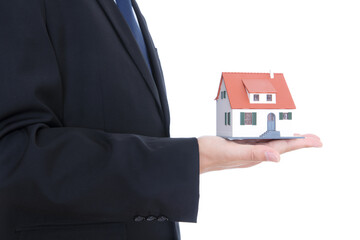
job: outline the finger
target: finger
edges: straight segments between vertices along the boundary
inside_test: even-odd
[[[320,138],[315,135],[311,134],[307,134],[303,135],[298,135],[305,137],[302,139],[278,140],[272,141],[266,144],[266,145],[271,147],[278,151],[280,154],[299,149],[303,148],[316,147],[322,147],[322,142],[321,144]]]
[[[241,168],[246,168],[254,166],[262,162],[252,162],[250,163],[243,163],[238,165],[228,166],[219,166],[211,169],[211,171],[216,171],[228,169]]]
[[[262,145],[245,145],[235,144],[235,146],[236,150],[231,152],[236,155],[234,156],[230,156],[231,159],[236,159],[235,163],[240,164],[244,164],[259,163],[264,161],[268,161],[277,162],[280,160],[280,154],[274,149],[268,146]]]
[[[262,162],[251,162],[253,163],[243,164],[236,167],[237,168],[246,168],[254,166],[259,164],[260,163]]]
[[[319,140],[320,142],[321,140],[319,139],[321,138],[314,134],[303,134],[295,133],[294,136],[306,137],[311,138],[315,138]]]

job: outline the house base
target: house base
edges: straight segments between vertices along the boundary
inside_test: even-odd
[[[286,137],[234,137],[222,136],[218,136],[224,138],[228,140],[251,140],[249,139],[258,140],[279,140],[296,139],[302,139],[305,137],[296,137],[292,136]]]
[[[258,137],[237,137],[221,136],[219,136],[229,140],[245,140],[249,139],[262,140],[275,140],[294,139],[301,139],[305,137],[301,137],[293,136],[284,137],[280,135],[280,131],[272,130],[268,130],[262,134]]]

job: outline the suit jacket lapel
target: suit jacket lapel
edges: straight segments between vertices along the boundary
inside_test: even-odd
[[[155,79],[157,87],[159,91],[164,117],[166,125],[166,132],[169,137],[169,131],[170,117],[168,104],[167,100],[166,91],[163,74],[162,71],[161,66],[157,52],[147,26],[146,21],[141,12],[135,0],[132,0],[133,6],[140,26],[148,49],[149,56],[151,63],[152,67],[153,75]]]
[[[162,106],[161,106],[159,94],[152,75],[148,68],[146,61],[143,56],[139,47],[137,44],[136,40],[133,36],[131,30],[128,25],[126,21],[121,14],[116,4],[113,0],[97,0],[100,5],[112,24],[118,35],[121,41],[124,45],[132,59],[141,73],[154,97],[158,105],[160,112],[162,112]]]

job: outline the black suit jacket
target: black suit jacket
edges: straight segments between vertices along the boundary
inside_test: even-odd
[[[135,2],[134,7],[147,44],[153,74],[151,74],[130,30],[113,0],[0,0],[0,239],[37,239],[88,239],[178,239],[178,221],[196,222],[199,196],[199,152],[196,138],[169,138],[169,114],[162,72],[157,54],[144,20]]]

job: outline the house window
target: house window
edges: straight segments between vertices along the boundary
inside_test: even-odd
[[[230,116],[230,112],[225,112],[225,125],[231,125],[231,120],[230,122],[231,117]]]
[[[245,117],[244,121],[245,125],[252,125],[252,113],[245,113],[244,119]]]
[[[226,91],[224,91],[224,98],[226,98]]]
[[[271,94],[267,94],[267,101],[272,101],[272,95]]]
[[[226,91],[221,91],[221,99],[227,98],[226,97]]]
[[[257,116],[256,112],[252,112],[248,113],[241,112],[240,115],[240,125],[256,125],[257,123]]]
[[[259,94],[254,94],[253,97],[254,102],[255,101],[259,101]]]
[[[279,116],[280,120],[292,120],[292,112],[280,112]]]

